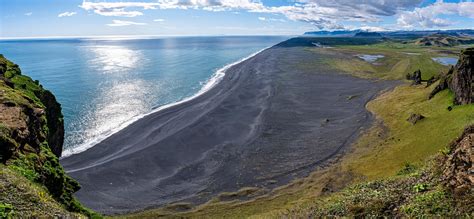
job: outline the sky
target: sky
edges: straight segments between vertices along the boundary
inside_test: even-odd
[[[437,29],[474,29],[474,2],[469,0],[324,0],[0,0],[0,38],[33,37],[66,37],[70,36],[147,35],[154,36],[175,35],[191,36],[206,35],[298,35],[307,31],[324,30],[348,30],[359,29],[373,31]]]

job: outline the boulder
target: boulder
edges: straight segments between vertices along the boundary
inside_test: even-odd
[[[418,114],[414,113],[416,114],[411,114],[409,118],[406,120],[414,125],[419,121],[425,118],[423,115],[419,114]]]
[[[422,71],[418,70],[413,73],[414,74],[409,74],[409,72],[406,76],[406,79],[409,80],[413,80],[412,86],[413,85],[417,85],[421,84],[422,81],[421,76],[421,72]]]
[[[422,79],[421,78],[421,72],[422,71],[418,70],[414,72],[413,75],[413,85],[417,85],[421,84]]]

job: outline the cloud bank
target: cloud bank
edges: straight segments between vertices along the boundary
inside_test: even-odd
[[[439,0],[435,3],[421,8],[422,0],[305,0],[293,0],[291,4],[284,6],[269,6],[265,5],[259,0],[157,0],[149,2],[94,2],[84,1],[79,7],[103,16],[126,17],[134,17],[143,15],[144,11],[156,9],[180,9],[185,10],[190,9],[212,11],[231,11],[235,12],[241,10],[253,13],[263,13],[277,15],[282,15],[290,20],[307,22],[320,29],[347,29],[343,22],[361,22],[365,26],[378,26],[367,24],[381,22],[384,17],[393,16],[397,16],[397,24],[401,27],[405,28],[422,27],[427,28],[442,27],[451,25],[452,23],[445,19],[440,18],[439,15],[453,14],[472,18],[474,13],[474,2],[445,3]]]
[[[470,2],[448,3],[441,1],[435,3],[422,8],[416,8],[412,11],[407,11],[400,13],[397,22],[401,27],[408,28],[414,28],[418,27],[427,28],[445,27],[455,24],[451,21],[446,19],[440,18],[441,15],[456,15],[469,18],[474,18],[474,2]]]

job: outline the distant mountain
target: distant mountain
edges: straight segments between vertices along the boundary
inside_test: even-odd
[[[340,31],[319,31],[307,32],[303,34],[305,35],[318,36],[353,36],[358,33],[362,31],[360,30],[344,30]]]
[[[360,32],[356,33],[354,37],[359,37],[374,38],[381,38],[383,37],[382,34],[381,34],[377,32]]]
[[[383,37],[404,38],[410,38],[414,39],[435,34],[440,34],[454,36],[474,36],[474,30],[470,29],[460,29],[458,30],[423,30],[405,31],[399,30],[401,31],[387,31],[379,32]],[[307,32],[303,35],[324,37],[333,36],[340,36],[338,37],[347,36],[354,36],[358,33],[367,32],[362,30],[356,29],[358,30],[351,30],[329,31],[317,31]]]

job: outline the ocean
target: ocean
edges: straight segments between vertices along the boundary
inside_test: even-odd
[[[86,150],[136,120],[149,113],[190,98],[211,88],[225,72],[226,67],[255,53],[289,38],[284,36],[217,36],[213,37],[170,37],[141,39],[121,38],[44,39],[0,40],[0,54],[21,66],[22,73],[40,81],[43,86],[53,92],[62,106],[65,124],[65,137],[63,157]]]

